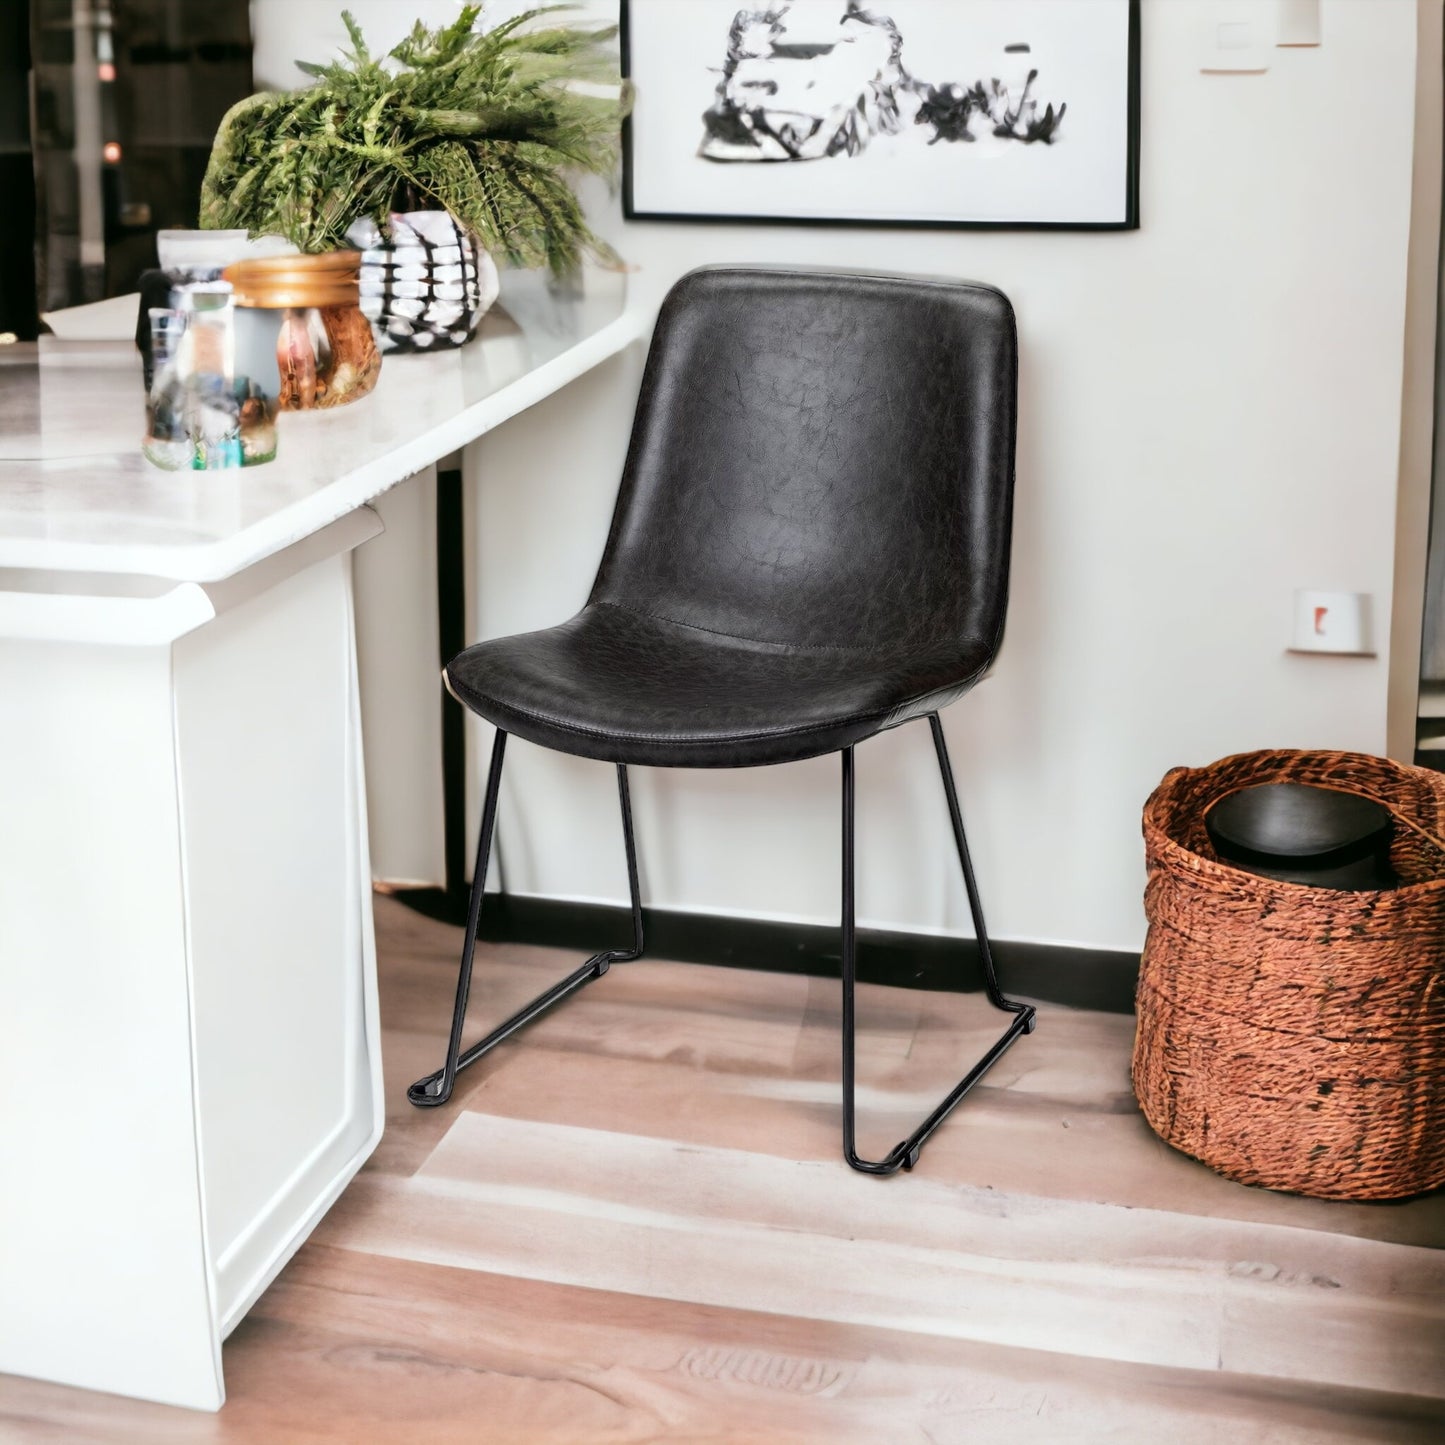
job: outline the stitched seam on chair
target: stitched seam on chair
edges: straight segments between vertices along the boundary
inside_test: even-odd
[[[671,742],[679,748],[762,738],[777,738],[823,732],[856,723],[877,721],[893,715],[898,709],[890,708],[865,714],[855,714],[823,723],[771,730],[761,730],[732,734],[725,733],[681,741],[674,734],[600,729],[581,726],[514,704],[497,702],[453,679],[455,687],[503,711],[509,711],[538,722],[544,723],[563,731],[604,738],[612,737],[646,741]]]
[[[760,647],[776,648],[785,652],[810,652],[860,654],[886,652],[891,650],[881,645],[863,646],[788,643],[748,637],[688,623],[660,614],[609,601],[598,601],[590,604],[595,607],[605,607],[626,612],[633,616],[663,622],[669,625]]]
[[[827,722],[772,730],[757,730],[744,733],[710,735],[681,742],[674,734],[600,729],[581,726],[514,704],[497,702],[453,679],[452,685],[489,705],[553,727],[561,731],[602,738],[621,738],[638,741],[670,742],[679,749],[738,741],[781,738],[826,732],[842,727],[888,719],[912,705],[957,687],[966,689],[987,668],[985,663],[958,683],[936,688],[889,708],[863,714],[853,714]]]
[[[901,703],[886,715],[891,717],[957,688],[960,692],[967,691],[987,670],[991,662],[986,661],[957,683],[951,683],[920,694]],[[938,711],[936,706],[930,706],[928,712]]]

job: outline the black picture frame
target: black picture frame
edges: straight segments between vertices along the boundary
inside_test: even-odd
[[[710,224],[730,224],[923,230],[1086,231],[1128,231],[1140,229],[1140,0],[1128,0],[1126,145],[1124,213],[1122,219],[1101,221],[899,218],[701,212],[640,210],[635,203],[634,117],[629,115],[622,125],[622,207],[625,220]],[[620,0],[619,31],[621,70],[624,79],[632,79],[632,0]],[[739,9],[747,8],[747,0],[738,0]]]

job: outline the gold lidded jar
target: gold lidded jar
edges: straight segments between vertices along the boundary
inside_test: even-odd
[[[331,408],[358,399],[374,389],[382,360],[371,327],[359,306],[359,252],[339,251],[320,254],[255,257],[232,263],[221,274],[233,286],[236,311],[236,365],[267,400],[271,412]]]

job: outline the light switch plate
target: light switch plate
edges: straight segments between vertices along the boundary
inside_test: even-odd
[[[1257,0],[1215,0],[1204,7],[1199,38],[1199,69],[1207,73],[1257,73],[1267,71],[1274,37],[1274,15],[1272,7]]]
[[[1301,589],[1295,592],[1294,620],[1290,651],[1361,656],[1375,656],[1372,634],[1372,599],[1370,594]]]
[[[1281,47],[1318,47],[1322,38],[1321,13],[1321,0],[1276,0],[1277,10],[1277,29],[1275,44]]]

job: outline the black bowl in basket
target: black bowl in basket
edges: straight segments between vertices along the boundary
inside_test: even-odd
[[[1373,890],[1394,887],[1397,881],[1389,862],[1394,823],[1388,810],[1376,801],[1329,788],[1292,782],[1255,785],[1230,794],[1208,810],[1203,821],[1218,858],[1250,873],[1309,886],[1347,890]]]

